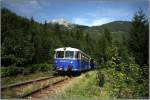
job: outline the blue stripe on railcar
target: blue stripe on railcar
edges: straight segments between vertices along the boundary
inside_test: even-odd
[[[90,63],[89,62],[77,59],[55,59],[54,62],[54,64],[56,68],[56,70],[61,71],[68,71],[68,67],[71,67],[71,71],[81,71],[85,70],[90,69]]]
[[[71,66],[71,70],[74,71],[80,71],[80,65],[81,67],[80,62],[80,60],[76,59],[55,59],[54,62],[54,64],[57,70],[63,71],[67,71],[69,66],[70,68]]]

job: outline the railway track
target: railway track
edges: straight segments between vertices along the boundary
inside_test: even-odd
[[[52,90],[57,88],[54,87],[59,84],[59,85],[64,82],[68,80],[69,80],[68,76],[67,78],[62,79],[53,83],[46,86],[38,89],[27,94],[21,96],[20,98],[42,98],[48,96],[49,93],[49,97],[51,93],[49,92],[55,92]],[[52,88],[53,88],[54,89],[52,89]]]
[[[35,83],[33,82],[38,82],[50,79],[54,78],[56,77],[52,76],[50,77],[46,77],[38,79],[32,80],[27,81],[13,84],[1,87],[1,91],[5,90],[6,89],[15,88],[16,87],[25,85]]]
[[[51,85],[53,85],[61,82],[67,79],[67,77],[43,77],[45,78],[35,79],[37,80],[32,80],[28,81],[15,84],[8,85],[3,87],[1,87],[1,94],[2,98],[26,98],[28,96],[32,95],[32,94],[37,92],[50,86]]]

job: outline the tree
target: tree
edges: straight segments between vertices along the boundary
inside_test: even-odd
[[[106,40],[108,43],[109,44],[110,44],[112,43],[112,39],[110,31],[109,32],[108,28],[105,28],[104,31],[104,35],[106,39]]]
[[[33,16],[31,18],[31,23],[34,23],[35,22]]]
[[[76,34],[76,39],[78,40],[82,40],[83,38],[83,30],[78,28],[77,27]]]
[[[46,28],[47,24],[47,20],[45,20],[44,25]]]
[[[147,64],[148,66],[148,42],[149,38],[148,27],[148,22],[145,16],[145,15],[142,10],[140,10],[136,13],[135,14],[132,21],[132,28],[130,32],[129,44],[129,48],[135,58],[136,62],[140,64],[140,65]]]
[[[148,62],[148,58],[149,54],[148,56],[149,49],[148,47],[149,34],[148,25],[149,27],[148,20],[147,21],[146,17],[142,10],[140,10],[136,13],[135,14],[133,18],[132,24],[132,28],[130,32],[129,45],[129,49],[132,53],[135,58],[136,63],[138,63],[139,64],[142,71],[142,75],[141,76],[140,81],[142,84],[143,91],[142,89],[141,91],[142,95],[146,97],[148,97],[148,85],[149,81],[148,79],[149,71]]]

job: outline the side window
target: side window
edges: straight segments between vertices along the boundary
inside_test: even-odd
[[[86,61],[86,56],[83,54],[81,54],[81,59],[84,61]]]
[[[89,62],[89,57],[87,55],[83,54],[83,60],[87,62]]]
[[[85,55],[81,54],[81,59],[84,60],[84,56]]]

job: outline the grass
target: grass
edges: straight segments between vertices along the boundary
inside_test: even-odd
[[[90,72],[83,73],[78,77],[77,77],[76,81],[73,81],[73,84],[65,89],[64,93],[60,94],[59,94],[58,98],[71,99],[83,99],[87,98],[94,99],[112,99],[122,98],[130,99],[135,98],[139,98],[141,97],[137,95],[139,94],[135,94],[138,90],[138,88],[141,89],[138,84],[136,84],[132,78],[128,77],[127,76],[127,75],[119,71],[117,71],[113,68],[103,68],[98,71],[99,70],[88,71]],[[50,74],[46,73],[48,74],[44,74],[37,76],[39,75],[35,75],[37,77],[44,75],[44,76],[49,75],[51,74],[49,73]],[[127,79],[125,78],[129,78],[130,84],[126,83]],[[104,75],[104,78],[100,77],[103,75]],[[33,78],[34,76],[34,75],[32,76]],[[21,76],[20,77],[21,79]],[[31,80],[31,77],[30,78]]]
[[[138,92],[141,88],[144,85],[139,85],[138,83],[134,81],[134,78],[132,78],[123,73],[112,68],[101,68],[103,69],[92,71],[90,71],[84,74],[82,74],[78,80],[78,82],[74,83],[75,84],[71,87],[67,88],[63,94],[62,93],[61,98],[70,99],[86,99],[84,98],[91,99],[136,99],[143,98],[137,94],[139,94]],[[101,78],[102,75],[104,75],[104,78]],[[129,80],[129,83],[125,82]],[[100,73],[102,74],[97,74]]]
[[[91,71],[89,72],[88,72],[84,74],[81,75],[78,81],[79,82],[77,82],[71,87],[65,90],[65,93],[61,95],[63,99],[64,98],[81,98],[79,99],[86,98],[90,98],[94,99],[103,98],[103,97],[105,98],[109,98],[108,91],[103,89],[104,88],[99,87],[97,81],[97,77],[96,79],[97,75],[97,71]]]
[[[54,74],[51,72],[38,72],[28,75],[21,75],[9,77],[5,77],[1,78],[1,86],[8,85],[21,82],[30,80],[42,77],[46,77],[51,76]]]

